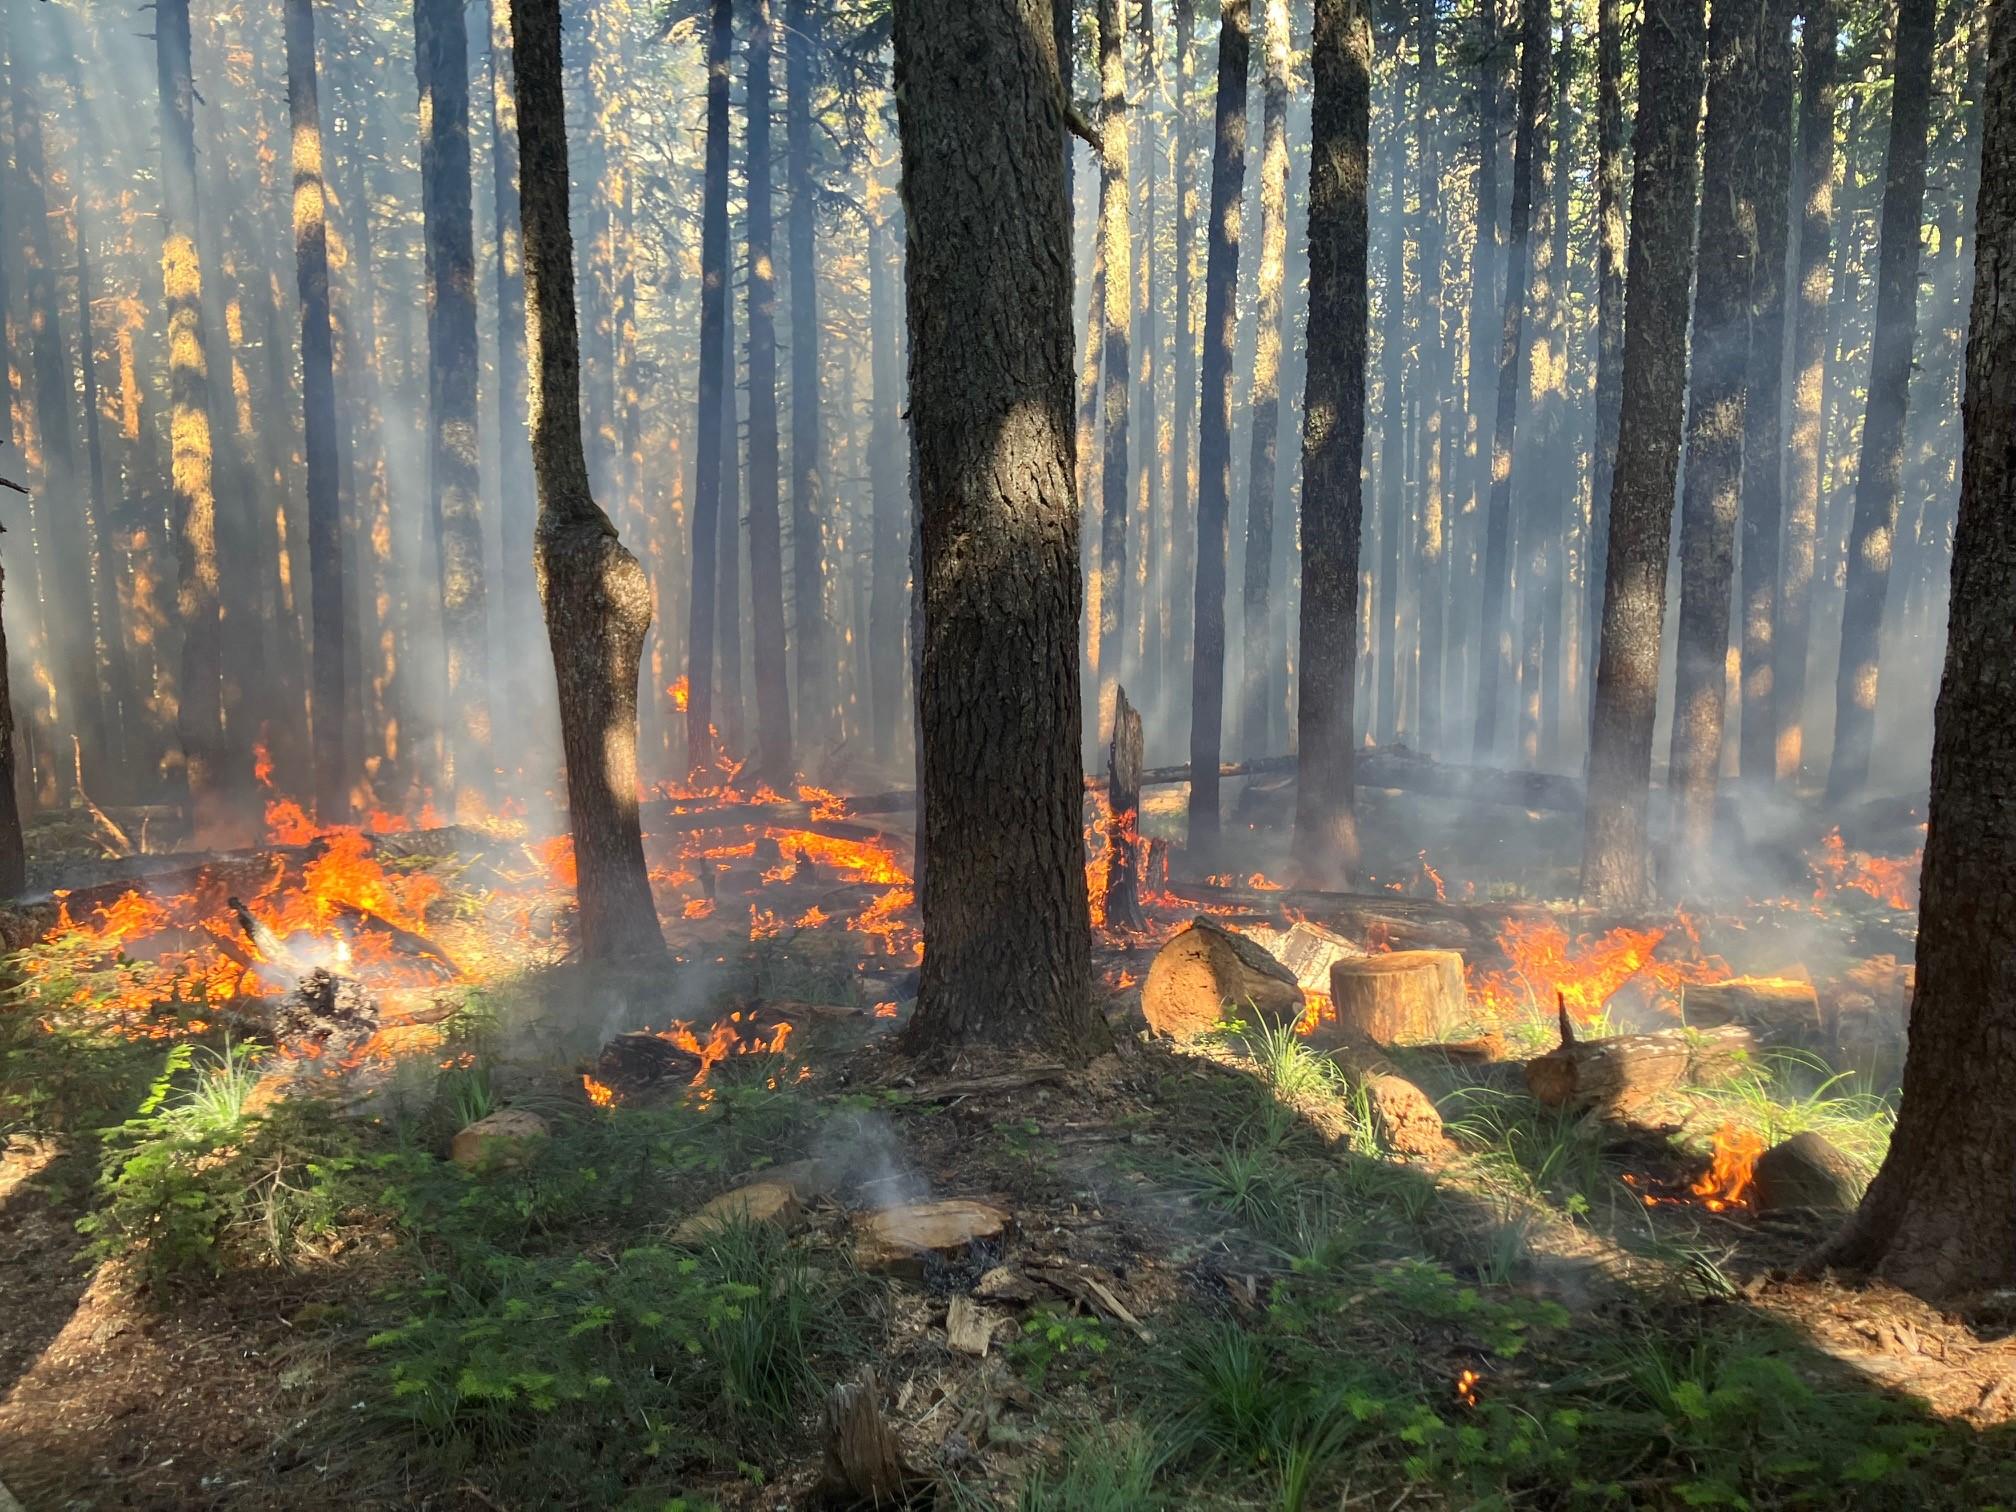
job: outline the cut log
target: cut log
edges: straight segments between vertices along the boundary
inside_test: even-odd
[[[1683,1086],[1728,1080],[1747,1065],[1754,1042],[1749,1030],[1734,1025],[1703,1031],[1675,1029],[1567,1043],[1526,1063],[1525,1075],[1528,1088],[1541,1103],[1556,1108],[1625,1112],[1651,1098]]]
[[[1437,1161],[1455,1153],[1432,1099],[1393,1065],[1369,1039],[1360,1037],[1340,1043],[1328,1052],[1370,1110],[1377,1139],[1389,1152],[1412,1160]]]
[[[1305,993],[1329,995],[1331,966],[1338,961],[1363,957],[1367,953],[1362,947],[1334,931],[1307,920],[1296,920],[1286,932],[1265,928],[1256,928],[1247,932],[1249,937],[1262,946],[1293,973]]]
[[[597,1063],[597,1079],[619,1091],[635,1092],[665,1081],[683,1084],[691,1081],[701,1068],[701,1057],[683,1048],[669,1039],[649,1031],[631,1031],[618,1036],[604,1046]]]
[[[471,1169],[508,1170],[523,1164],[535,1146],[549,1135],[548,1125],[536,1114],[524,1109],[504,1109],[473,1122],[456,1134],[451,1144],[451,1157],[455,1164]]]
[[[976,1243],[1002,1238],[1010,1228],[1011,1215],[996,1206],[975,1200],[957,1199],[901,1205],[871,1213],[859,1225],[855,1248],[856,1262],[865,1270],[921,1271],[928,1257],[946,1258],[960,1255]]]
[[[1466,1012],[1463,956],[1451,950],[1391,952],[1335,961],[1330,968],[1329,991],[1336,1017],[1337,1031],[1346,1040],[1362,1037],[1380,1045],[1439,1040],[1464,1021]]]
[[[1304,1008],[1303,992],[1293,973],[1258,944],[1201,916],[1162,946],[1151,965],[1142,988],[1142,1010],[1151,1029],[1185,1043],[1229,1018],[1252,1014],[1266,1022],[1294,1025]]]
[[[1809,1040],[1821,1029],[1818,996],[1812,983],[1780,978],[1740,978],[1718,983],[1685,985],[1682,990],[1682,1018],[1691,1028],[1704,1029],[1733,1024],[1745,1026],[1762,1035]]]
[[[927,1492],[929,1481],[907,1462],[901,1443],[881,1412],[879,1380],[871,1369],[855,1382],[836,1387],[826,1402],[822,1473],[815,1493],[818,1503],[829,1507],[890,1509],[907,1506]]]
[[[785,1181],[758,1181],[716,1196],[679,1225],[671,1235],[673,1243],[689,1246],[701,1243],[722,1230],[740,1224],[770,1223],[789,1228],[801,1209],[795,1186]]]
[[[1106,922],[1110,928],[1138,931],[1146,927],[1139,900],[1139,849],[1138,826],[1144,738],[1141,714],[1128,703],[1123,686],[1116,690],[1115,719],[1109,747],[1109,807],[1106,866],[1107,887],[1105,897]]]
[[[1752,1192],[1758,1212],[1804,1209],[1843,1213],[1853,1211],[1859,1203],[1863,1185],[1862,1174],[1848,1157],[1822,1136],[1810,1131],[1792,1136],[1759,1157],[1753,1175]]]

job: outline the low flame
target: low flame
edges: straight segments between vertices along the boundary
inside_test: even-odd
[[[1711,1211],[1718,1212],[1753,1206],[1752,1185],[1757,1162],[1765,1150],[1764,1140],[1754,1131],[1725,1122],[1713,1135],[1713,1152],[1709,1168],[1689,1189]]]
[[[1455,1384],[1455,1396],[1465,1405],[1473,1408],[1479,1405],[1477,1387],[1481,1384],[1482,1376],[1473,1369],[1465,1369],[1460,1373]]]
[[[613,1089],[585,1072],[581,1079],[584,1090],[593,1106],[607,1108],[615,1106],[618,1101],[617,1095]]]
[[[1837,826],[1823,838],[1820,852],[1809,857],[1808,865],[1815,881],[1814,901],[1824,903],[1846,891],[1858,891],[1894,910],[1909,911],[1916,909],[1918,884],[1923,855],[1922,847],[1908,856],[1883,858],[1864,851],[1849,849]]]

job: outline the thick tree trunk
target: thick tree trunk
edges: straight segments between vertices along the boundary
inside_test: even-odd
[[[770,0],[753,0],[748,48],[746,163],[750,412],[748,433],[749,543],[757,733],[752,775],[783,789],[793,774],[792,728],[786,650],[780,497],[775,319],[776,297],[771,171],[772,64],[775,33]]]
[[[1355,0],[1315,0],[1313,39],[1312,169],[1309,194],[1310,283],[1303,446],[1301,660],[1294,853],[1302,876],[1318,886],[1343,882],[1355,868],[1357,847],[1353,804],[1353,701],[1357,640],[1367,320],[1367,241],[1371,39],[1367,11]]]
[[[1376,614],[1371,650],[1376,657],[1377,701],[1373,727],[1375,738],[1385,744],[1395,739],[1399,730],[1401,658],[1399,652],[1401,549],[1408,402],[1412,385],[1405,380],[1405,187],[1406,151],[1402,123],[1408,114],[1405,65],[1396,59],[1392,85],[1392,122],[1386,154],[1388,173],[1387,257],[1382,304],[1380,419],[1382,428],[1377,477],[1379,554],[1375,570]]]
[[[1273,671],[1267,649],[1272,641],[1269,602],[1278,470],[1278,442],[1284,321],[1282,292],[1285,270],[1289,157],[1287,141],[1288,70],[1292,42],[1287,0],[1263,0],[1263,139],[1259,182],[1260,240],[1255,299],[1255,349],[1250,402],[1250,450],[1243,592],[1244,624],[1240,728],[1242,754],[1250,759],[1268,754]]]
[[[686,760],[689,777],[711,768],[717,755],[713,705],[718,561],[721,552],[724,415],[732,412],[728,380],[730,364],[727,344],[730,120],[730,53],[732,49],[733,0],[710,0],[703,188],[696,464],[692,521],[687,673]],[[732,541],[735,522],[728,520],[725,530]]]
[[[1514,470],[1519,520],[1521,620],[1519,636],[1521,659],[1517,727],[1522,764],[1537,767],[1541,758],[1543,715],[1542,685],[1546,678],[1548,592],[1561,568],[1564,477],[1573,478],[1561,454],[1566,388],[1567,351],[1563,311],[1567,270],[1561,251],[1554,140],[1555,112],[1568,113],[1565,98],[1557,102],[1556,83],[1568,57],[1556,57],[1543,83],[1532,153],[1533,222],[1530,290],[1531,324],[1527,358],[1527,434],[1517,437]],[[1561,54],[1572,47],[1572,17],[1563,8]],[[1551,21],[1543,15],[1542,27],[1551,32]]]
[[[836,705],[836,684],[827,635],[824,533],[826,518],[823,471],[816,246],[816,186],[813,169],[812,96],[815,86],[815,24],[810,0],[786,0],[786,161],[790,204],[786,228],[790,283],[793,639],[800,738],[815,750],[829,737]]]
[[[1757,259],[1752,285],[1742,473],[1740,777],[1746,787],[1768,789],[1775,782],[1778,715],[1774,678],[1775,602],[1779,578],[1783,464],[1781,408],[1784,360],[1785,272],[1787,252],[1794,82],[1791,24],[1799,0],[1766,0],[1758,63],[1760,78],[1756,126],[1744,150],[1754,157]]]
[[[1704,0],[1649,0],[1638,58],[1639,104],[1636,125],[1617,464],[1610,499],[1603,618],[1594,701],[1581,885],[1586,903],[1627,910],[1648,904],[1653,894],[1647,816],[1674,491],[1685,399],[1685,368],[1703,74]]]
[[[1681,576],[1674,704],[1668,772],[1674,881],[1682,887],[1704,884],[1710,870],[1724,717],[1734,541],[1740,500],[1752,275],[1756,265],[1756,176],[1750,158],[1758,92],[1758,50],[1765,0],[1729,0],[1712,12],[1697,280],[1690,359],[1686,460],[1679,553]]]
[[[1201,858],[1216,849],[1221,824],[1218,769],[1222,747],[1224,686],[1226,549],[1231,476],[1231,391],[1237,315],[1236,294],[1245,169],[1250,58],[1250,0],[1222,0],[1207,250],[1194,598],[1190,757],[1196,777],[1191,784],[1187,821],[1188,845]]]
[[[293,219],[297,286],[301,310],[300,340],[307,496],[312,645],[313,782],[316,818],[323,824],[344,823],[349,812],[344,726],[346,679],[343,621],[344,584],[336,450],[336,421],[322,143],[316,69],[314,17],[311,0],[287,0],[284,13],[293,182]]]
[[[1417,536],[1419,637],[1418,710],[1414,744],[1432,755],[1441,744],[1443,637],[1447,557],[1446,525],[1445,418],[1450,399],[1452,366],[1443,303],[1444,231],[1440,198],[1439,124],[1434,100],[1439,90],[1436,0],[1418,0],[1416,18],[1420,79],[1416,124],[1420,210],[1418,225],[1421,334],[1426,395],[1422,412],[1422,485]]]
[[[1521,37],[1514,162],[1491,452],[1491,482],[1482,573],[1479,687],[1474,750],[1477,761],[1490,760],[1498,748],[1502,706],[1511,689],[1513,667],[1510,616],[1514,445],[1527,292],[1534,188],[1533,158],[1542,143],[1552,52],[1548,26],[1549,0],[1521,0]]]
[[[1597,0],[1597,305],[1596,328],[1595,449],[1591,464],[1590,536],[1585,559],[1588,638],[1586,667],[1592,711],[1607,562],[1610,501],[1616,468],[1624,338],[1626,249],[1622,26],[1618,0]]]
[[[1976,206],[1974,290],[1964,394],[1961,493],[1954,553],[1948,647],[1935,720],[1915,993],[1898,1123],[1885,1161],[1849,1228],[1819,1257],[1827,1263],[1869,1269],[1922,1294],[1946,1298],[2016,1285],[2016,1186],[2008,1179],[2013,1117],[2007,1089],[2016,1079],[2016,813],[2006,799],[2016,782],[2016,750],[2008,711],[2016,691],[2008,608],[2016,599],[2016,219],[2016,183],[2007,172],[1983,172]],[[1984,164],[2016,162],[2016,8],[1991,5],[1982,133]]]
[[[590,494],[581,428],[579,368],[558,0],[512,0],[513,64],[519,104],[529,372],[529,412],[538,489],[535,566],[557,677],[570,826],[574,846],[582,953],[591,963],[663,949],[646,872],[639,821],[636,728],[639,663],[650,617],[650,596],[642,568]]]
[[[909,1044],[923,1056],[946,1059],[975,1043],[1081,1056],[1107,1044],[1105,1026],[1094,1010],[1081,825],[1078,521],[1074,497],[1070,226],[1059,147],[1065,115],[1048,0],[896,0],[893,37],[907,218],[911,417],[922,502],[920,589],[925,617],[920,678],[924,963]]]
[[[1772,674],[1777,734],[1776,777],[1784,782],[1796,781],[1802,772],[1806,678],[1824,449],[1823,400],[1831,289],[1830,242],[1833,234],[1834,202],[1837,15],[1835,0],[1805,0],[1802,31],[1803,79],[1800,107],[1800,228],[1797,273],[1798,302],[1793,341],[1792,423],[1788,449],[1789,489],[1784,525]]]
[[[1932,78],[1934,0],[1900,0],[1896,30],[1891,125],[1881,217],[1879,274],[1868,391],[1849,544],[1836,701],[1836,725],[1826,796],[1834,803],[1856,795],[1866,783],[1872,750],[1880,661],[1880,638],[1898,517],[1905,419],[1914,342]]]
[[[446,673],[446,777],[459,803],[463,794],[486,800],[494,784],[489,688],[489,629],[485,598],[478,448],[476,301],[469,129],[467,39],[460,6],[449,0],[413,0],[416,57],[423,123],[420,157],[428,287],[428,469],[439,551],[439,586]]]
[[[1129,489],[1130,357],[1130,302],[1133,286],[1128,197],[1128,113],[1121,0],[1098,0],[1099,71],[1101,88],[1099,230],[1099,250],[1104,272],[1101,282],[1103,460],[1101,470],[1100,545],[1096,587],[1097,724],[1102,730],[1109,723],[1121,672],[1127,576],[1126,548]]]

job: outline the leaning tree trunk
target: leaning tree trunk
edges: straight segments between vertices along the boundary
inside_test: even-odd
[[[722,531],[721,510],[724,415],[727,405],[729,358],[727,347],[730,119],[730,54],[732,46],[733,0],[710,0],[703,187],[696,469],[691,544],[691,591],[689,600],[686,731],[688,776],[698,775],[712,766],[716,756],[713,703],[718,564]]]
[[[1610,505],[1616,465],[1624,337],[1626,252],[1624,127],[1622,94],[1623,56],[1619,0],[1597,0],[1597,272],[1595,449],[1591,465],[1590,535],[1585,560],[1586,624],[1598,628],[1602,622]],[[1592,711],[1595,667],[1600,633],[1590,635],[1586,654]]]
[[[807,0],[786,0],[786,163],[790,199],[787,224],[790,287],[793,647],[801,738],[814,749],[827,738],[835,705],[837,685],[827,638],[823,533],[826,511],[823,495],[819,323],[817,303],[816,194],[812,158],[812,94],[815,87],[813,13]]]
[[[1744,786],[1765,790],[1775,782],[1778,706],[1774,678],[1774,641],[1782,517],[1781,469],[1783,465],[1781,407],[1784,361],[1785,269],[1787,252],[1794,80],[1791,25],[1798,0],[1765,0],[1765,26],[1760,39],[1757,124],[1746,150],[1754,154],[1757,258],[1751,293],[1750,330],[1743,441],[1740,599],[1742,608],[1740,776]]]
[[[1250,57],[1250,0],[1222,0],[1207,250],[1194,599],[1190,754],[1192,771],[1186,833],[1192,853],[1201,857],[1217,847],[1221,821],[1218,769],[1221,761],[1224,687],[1226,550],[1231,474],[1231,392],[1236,324],[1236,291],[1245,168]]]
[[[1342,883],[1355,867],[1353,704],[1357,639],[1367,324],[1367,247],[1371,41],[1368,14],[1359,0],[1315,0],[1312,57],[1314,91],[1309,216],[1310,275],[1303,445],[1301,653],[1294,851],[1301,875],[1319,884]]]
[[[1544,111],[1553,54],[1548,29],[1549,0],[1521,0],[1521,33],[1515,147],[1491,456],[1491,482],[1482,573],[1479,690],[1474,748],[1478,761],[1486,760],[1497,751],[1502,702],[1509,691],[1513,663],[1510,618],[1513,454],[1528,277],[1534,185],[1533,158],[1545,126]]]
[[[581,952],[591,963],[663,950],[647,876],[639,822],[636,756],[638,673],[652,605],[644,572],[590,494],[581,430],[579,365],[558,0],[512,0],[513,64],[519,105],[529,373],[529,411],[538,497],[534,565],[557,677],[570,826],[577,865]]]
[[[777,787],[785,786],[794,771],[786,647],[780,502],[774,243],[771,172],[772,61],[775,37],[770,0],[754,0],[747,55],[746,234],[748,253],[748,377],[750,400],[748,447],[750,565],[757,734],[753,774]]]
[[[424,123],[420,155],[428,292],[428,466],[439,551],[439,585],[446,672],[446,777],[453,793],[482,800],[493,788],[493,766],[478,445],[476,300],[469,128],[467,41],[462,9],[451,0],[414,0],[416,62]]]
[[[312,643],[311,702],[315,814],[324,825],[345,822],[349,812],[344,724],[346,701],[343,550],[337,474],[337,441],[326,217],[312,0],[287,0],[284,15],[292,162],[296,275],[301,311],[301,352]]]
[[[1652,891],[1647,815],[1673,502],[1685,399],[1685,369],[1703,73],[1704,0],[1648,0],[1638,59],[1639,104],[1636,124],[1617,463],[1610,500],[1603,616],[1593,708],[1581,887],[1587,903],[1625,910],[1649,904]]]
[[[1676,882],[1684,886],[1706,883],[1711,855],[1723,729],[1734,540],[1740,500],[1751,281],[1756,262],[1756,181],[1750,154],[1757,99],[1757,54],[1764,0],[1729,0],[1712,11],[1697,281],[1690,360],[1686,463],[1679,548],[1681,579],[1669,772],[1672,858]]]
[[[1444,321],[1442,267],[1444,244],[1440,191],[1439,128],[1434,107],[1438,85],[1436,0],[1418,0],[1416,18],[1420,78],[1416,125],[1420,209],[1418,247],[1425,398],[1422,402],[1422,487],[1418,527],[1419,667],[1415,745],[1432,755],[1441,742],[1444,601],[1447,554],[1445,512],[1445,416],[1450,397],[1451,358]]]
[[[2009,635],[2010,604],[2016,601],[2016,230],[2016,178],[1992,171],[1983,173],[1975,211],[1975,281],[1964,394],[1961,490],[1953,559],[1947,654],[1934,726],[1929,821],[1922,874],[1916,987],[1898,1120],[1884,1164],[1846,1231],[1821,1254],[1823,1262],[1873,1271],[1922,1295],[1953,1298],[2016,1285],[2016,1188],[2008,1169],[2016,1122],[2007,1089],[2016,1081],[2016,811],[2007,800],[2016,780],[2009,707],[2016,694],[2016,648]],[[2016,162],[2016,6],[1991,5],[1982,133],[1984,164]]]
[[[1803,80],[1800,106],[1801,208],[1797,277],[1798,304],[1793,341],[1793,388],[1788,459],[1789,498],[1786,502],[1772,674],[1777,736],[1775,775],[1781,781],[1795,781],[1802,771],[1808,649],[1824,451],[1823,404],[1831,288],[1830,246],[1834,217],[1837,12],[1834,0],[1805,0],[1802,28]]]
[[[1263,138],[1259,184],[1260,240],[1255,299],[1255,350],[1250,403],[1250,443],[1246,549],[1243,587],[1244,629],[1240,725],[1243,756],[1253,760],[1267,755],[1273,670],[1267,648],[1272,643],[1269,599],[1278,472],[1278,441],[1284,316],[1282,295],[1287,241],[1287,184],[1289,169],[1287,134],[1288,73],[1291,45],[1289,8],[1285,0],[1263,0]]]
[[[1835,737],[1827,785],[1830,803],[1854,796],[1866,783],[1872,750],[1880,660],[1880,638],[1898,515],[1907,400],[1914,343],[1932,75],[1934,0],[1900,0],[1896,29],[1892,117],[1881,218],[1879,273],[1868,391],[1849,544],[1836,701]]]
[[[946,1060],[975,1043],[1081,1056],[1108,1043],[1094,1006],[1082,835],[1081,698],[1076,640],[1081,604],[1075,495],[1070,230],[1060,150],[1065,112],[1047,0],[896,0],[894,46],[908,240],[911,422],[922,503],[920,581],[925,617],[920,676],[924,963],[909,1045],[925,1056]]]
[[[1099,70],[1102,106],[1100,128],[1099,254],[1103,267],[1099,316],[1103,334],[1101,363],[1103,443],[1095,653],[1098,678],[1095,718],[1102,728],[1110,715],[1121,672],[1126,581],[1127,508],[1129,491],[1128,444],[1131,381],[1129,325],[1132,272],[1127,176],[1128,123],[1121,0],[1098,0]]]

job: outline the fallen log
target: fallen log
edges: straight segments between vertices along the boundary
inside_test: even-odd
[[[1194,1039],[1227,1018],[1249,1012],[1270,1023],[1296,1024],[1304,1010],[1303,992],[1293,973],[1255,942],[1201,916],[1163,945],[1151,964],[1142,988],[1142,1011],[1151,1029],[1181,1041]]]
[[[1526,1062],[1525,1080],[1535,1098],[1549,1107],[1623,1114],[1651,1098],[1687,1085],[1729,1080],[1746,1066],[1755,1043],[1748,1029],[1732,1025],[1701,1031],[1675,1029],[1578,1041],[1573,1038],[1563,1013],[1563,1041],[1556,1049]]]
[[[1410,898],[1393,893],[1365,893],[1306,888],[1259,889],[1250,886],[1174,880],[1165,889],[1172,895],[1219,912],[1247,911],[1283,919],[1289,909],[1365,939],[1404,949],[1450,949],[1469,953],[1493,948],[1509,922],[1553,920],[1571,931],[1588,926],[1588,916],[1563,913],[1528,904],[1452,903]]]
[[[1416,950],[1383,953],[1335,961],[1330,968],[1329,991],[1339,1033],[1347,1039],[1365,1039],[1380,1045],[1438,1040],[1461,1023],[1467,1014],[1463,956],[1452,950]]]
[[[1690,1027],[1702,1029],[1737,1024],[1765,1034],[1785,1034],[1805,1039],[1817,1035],[1822,1027],[1817,992],[1812,983],[1785,979],[1738,978],[1719,983],[1689,984],[1682,987],[1681,1016]]]

